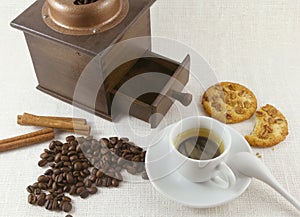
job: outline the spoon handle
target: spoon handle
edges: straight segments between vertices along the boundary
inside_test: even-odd
[[[296,209],[300,211],[300,205],[298,201],[288,192],[280,185],[270,171],[261,160],[260,160],[252,154],[245,152],[241,152],[237,154],[236,154],[232,162],[234,166],[238,171],[247,176],[255,178],[263,182],[264,182],[270,186],[288,200],[291,204],[295,206]]]
[[[268,184],[285,198],[298,210],[300,211],[300,205],[298,201],[289,193],[277,182],[278,181],[273,180],[268,182],[265,182]]]

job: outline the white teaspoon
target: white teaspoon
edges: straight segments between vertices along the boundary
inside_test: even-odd
[[[252,177],[264,182],[270,186],[278,192],[292,204],[299,212],[300,210],[300,203],[288,192],[279,184],[275,178],[271,173],[264,163],[255,156],[254,155],[247,152],[240,152],[233,156],[230,160],[230,166],[231,166],[238,171],[244,175],[250,177]]]

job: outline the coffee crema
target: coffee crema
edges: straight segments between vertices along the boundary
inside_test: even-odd
[[[224,151],[224,145],[222,139],[210,130],[205,128],[195,128],[186,131],[178,135],[175,142],[176,148],[181,154],[189,158],[197,160],[206,160],[213,159],[221,155]]]

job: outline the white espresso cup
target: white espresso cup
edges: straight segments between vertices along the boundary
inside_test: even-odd
[[[231,136],[229,131],[224,124],[212,118],[201,116],[196,116],[184,119],[175,124],[171,130],[169,136],[169,142],[171,158],[174,164],[174,168],[177,168],[180,174],[192,182],[202,182],[213,181],[220,187],[225,188],[229,188],[235,184],[236,178],[232,171],[225,162],[229,154],[231,146]],[[193,159],[186,156],[179,152],[178,147],[185,139],[196,136],[201,136],[201,135],[215,142],[219,147],[220,155],[216,156],[216,157],[204,160]],[[206,145],[204,150],[209,147]]]

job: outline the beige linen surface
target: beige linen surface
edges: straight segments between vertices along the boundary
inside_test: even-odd
[[[274,149],[253,149],[262,154],[263,160],[281,184],[300,201],[300,111],[300,1],[296,0],[186,0],[158,0],[152,10],[152,21],[153,35],[177,40],[195,49],[210,65],[219,79],[239,82],[251,88],[257,96],[259,105],[270,103],[278,107],[286,116],[289,122],[290,132],[288,138]],[[131,217],[151,216],[155,217],[172,216],[199,216],[214,217],[265,216],[279,217],[300,216],[298,212],[278,194],[266,185],[254,179],[250,186],[242,196],[223,206],[209,209],[192,209],[173,202],[156,192],[149,182],[135,183],[123,183],[119,189],[101,189],[99,194],[92,196],[86,200],[75,198],[73,215],[82,217],[91,216],[118,216]],[[38,114],[70,116],[73,112],[72,107],[36,90],[37,81],[25,41],[21,33],[9,27],[9,22],[31,4],[33,0],[11,1],[2,1],[0,8],[0,76],[0,124],[0,138],[3,138],[31,131],[35,127],[21,127],[16,124],[16,116],[25,111]],[[0,217],[55,216],[65,216],[64,213],[49,212],[42,208],[27,205],[26,186],[32,183],[43,170],[37,167],[39,155],[48,143],[0,154]],[[112,124],[99,118],[95,118],[92,123],[97,128],[96,137],[109,136],[114,133]],[[249,133],[254,123],[253,118],[247,122],[233,125],[241,134]],[[201,88],[191,86],[191,90],[200,90],[194,96],[196,100],[200,100]],[[168,119],[176,119],[175,110],[173,107],[168,115]],[[68,134],[61,134],[57,138],[62,139]],[[199,104],[199,114],[204,114]]]

